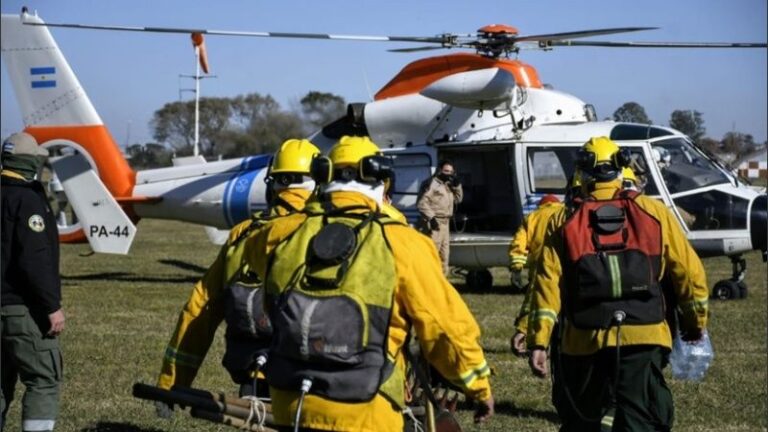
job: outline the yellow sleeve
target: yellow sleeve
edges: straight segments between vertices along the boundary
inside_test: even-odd
[[[530,284],[528,288],[525,292],[524,298],[519,311],[515,320],[515,325],[516,331],[527,335],[528,329],[528,321],[533,299],[533,290],[531,288]]]
[[[510,264],[510,268],[514,271],[522,271],[527,262],[528,250],[528,231],[529,215],[524,218],[520,226],[514,235],[510,244],[509,250]]]
[[[224,271],[228,245],[224,245],[213,264],[209,268],[201,280],[197,282],[188,300],[179,315],[176,327],[166,349],[157,386],[169,390],[173,385],[190,386],[213,340],[217,328],[223,319],[223,304],[221,300],[224,289]]]
[[[528,321],[528,334],[527,338],[529,347],[537,346],[546,348],[549,344],[554,326],[561,308],[560,287],[562,268],[560,256],[557,250],[561,250],[562,241],[559,228],[560,228],[562,218],[555,215],[548,221],[547,230],[543,243],[543,247],[534,278],[531,285],[531,309]]]
[[[387,237],[392,247],[396,264],[398,283],[394,299],[410,318],[425,357],[443,376],[463,389],[469,397],[480,400],[491,398],[491,391],[489,379],[490,371],[479,342],[480,328],[463,300],[455,289],[444,277],[437,252],[431,240],[408,227],[394,225],[386,227]]]
[[[705,272],[701,261],[687,239],[681,227],[671,212],[659,202],[648,198],[655,207],[655,213],[661,224],[662,233],[663,265],[662,271],[669,275],[678,301],[678,307],[681,313],[680,326],[682,331],[701,330],[706,329],[708,314],[708,306],[709,292]]]

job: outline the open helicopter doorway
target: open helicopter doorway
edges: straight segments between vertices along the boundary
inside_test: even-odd
[[[451,160],[462,184],[464,196],[462,201],[456,208],[451,225],[451,265],[466,270],[465,277],[468,285],[479,287],[489,287],[493,281],[487,268],[497,266],[505,267],[509,264],[508,249],[512,234],[522,221],[522,209],[516,183],[514,144],[510,143],[487,145],[474,143],[470,146],[454,146],[438,148],[438,160]]]
[[[522,218],[521,207],[514,183],[514,156],[511,145],[487,147],[474,145],[470,147],[455,147],[438,151],[438,160],[451,160],[462,184],[464,196],[455,213],[453,231],[459,233],[509,233],[519,225]]]

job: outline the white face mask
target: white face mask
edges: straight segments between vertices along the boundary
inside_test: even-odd
[[[354,180],[346,182],[336,181],[331,182],[325,187],[323,192],[326,193],[341,191],[356,192],[360,193],[374,200],[379,205],[383,205],[384,187],[383,183],[374,184],[362,183]]]

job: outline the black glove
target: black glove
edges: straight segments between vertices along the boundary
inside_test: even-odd
[[[459,177],[454,175],[450,180],[450,185],[452,188],[456,188],[460,186],[461,186],[461,181]]]
[[[439,230],[439,224],[436,218],[435,219],[434,217],[429,220],[429,226],[431,230],[435,231]]]
[[[156,415],[160,418],[165,419],[170,419],[173,414],[173,406],[161,401],[155,401],[154,403],[156,411]]]

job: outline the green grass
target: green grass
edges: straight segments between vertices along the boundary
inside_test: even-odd
[[[190,418],[186,413],[177,413],[171,421],[156,419],[152,405],[131,397],[131,385],[138,381],[154,384],[165,348],[180,309],[196,280],[215,257],[218,248],[208,243],[202,228],[179,223],[147,220],[140,224],[136,241],[129,256],[85,255],[89,249],[84,245],[63,245],[61,266],[67,327],[62,339],[65,375],[58,431],[158,431],[235,430]],[[766,266],[755,252],[747,256],[749,298],[743,301],[711,302],[711,334],[716,353],[712,367],[702,384],[669,380],[676,402],[676,431],[740,431],[767,430],[766,403],[767,333]],[[483,330],[483,343],[489,361],[497,372],[492,381],[498,413],[488,424],[478,427],[471,425],[471,411],[461,409],[460,416],[466,431],[555,431],[558,426],[556,414],[549,401],[550,382],[532,377],[525,361],[511,355],[508,348],[513,318],[523,296],[507,294],[508,272],[495,269],[495,288],[488,293],[467,293],[463,296],[475,314]],[[223,351],[223,333],[221,329],[194,385],[211,390],[234,392],[235,388],[220,364]],[[726,259],[705,259],[709,285],[730,276],[730,262]],[[7,431],[19,430],[19,388],[10,416]]]

